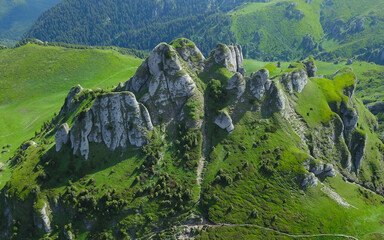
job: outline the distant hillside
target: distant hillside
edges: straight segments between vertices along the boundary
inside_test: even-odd
[[[106,88],[117,84],[121,81],[125,81],[131,77],[142,60],[129,55],[123,55],[113,50],[85,49],[77,49],[49,46],[40,46],[32,44],[28,44],[14,49],[0,50],[0,148],[10,143],[11,147],[9,153],[0,154],[0,163],[8,159],[25,138],[33,136],[34,132],[40,129],[43,123],[52,118],[54,112],[58,113],[63,103],[63,99],[70,88],[78,84],[91,88],[101,87]]]
[[[13,43],[19,39],[33,24],[41,13],[46,10],[58,3],[62,0],[0,0],[0,44],[5,44],[9,45]]]
[[[206,56],[217,42],[231,43],[236,42],[243,45],[245,57],[269,61],[276,60],[288,60],[304,58],[311,55],[318,55],[323,59],[330,60],[338,57],[347,58],[358,56],[363,60],[373,61],[377,63],[384,63],[384,50],[382,50],[384,26],[383,17],[384,2],[369,0],[365,1],[319,0],[225,1],[214,1],[202,0],[193,2],[184,0],[166,1],[140,1],[136,0],[126,1],[111,0],[100,2],[94,0],[88,1],[66,0],[45,12],[25,36],[44,40],[93,45],[114,45],[139,49],[151,49],[159,42],[168,42],[177,37],[187,37],[203,47],[202,51]]]

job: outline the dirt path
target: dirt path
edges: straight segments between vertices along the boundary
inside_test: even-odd
[[[206,147],[207,143],[206,128],[206,116],[204,115],[201,131],[202,131],[202,142],[201,157],[200,157],[198,166],[197,171],[197,182],[199,189],[199,196],[198,201],[200,201],[201,193],[202,174],[203,171],[206,158]]]
[[[327,195],[332,199],[336,201],[336,202],[344,207],[348,208],[351,207],[357,209],[359,209],[350,204],[337,193],[330,188],[328,187],[322,183],[321,182],[322,188],[321,186],[321,191],[325,193]]]
[[[191,228],[202,229],[204,226],[209,228],[226,227],[253,227],[264,230],[276,233],[282,235],[294,238],[303,238],[324,237],[340,237],[348,239],[359,240],[358,238],[352,236],[341,234],[307,234],[309,235],[304,234],[300,234],[296,235],[283,232],[277,230],[262,226],[253,224],[228,224],[222,223],[224,224],[206,225],[192,225],[194,226],[188,225],[183,225],[179,227]]]

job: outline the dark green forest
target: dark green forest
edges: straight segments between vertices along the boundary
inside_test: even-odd
[[[219,42],[227,43],[236,41],[230,30],[232,18],[224,13],[245,1],[245,0],[235,2],[227,0],[223,0],[212,2],[207,0],[201,1],[176,0],[172,1],[152,1],[146,0],[120,1],[114,0],[100,1],[92,0],[88,1],[66,0],[42,14],[35,25],[24,36],[31,37],[47,41],[63,42],[90,45],[114,45],[138,49],[150,49],[162,41],[168,42],[177,37],[190,37],[197,43],[204,43],[202,51],[206,53]]]

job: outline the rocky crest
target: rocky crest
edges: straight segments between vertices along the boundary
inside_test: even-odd
[[[199,50],[193,45],[184,43],[187,48],[181,49],[181,47],[175,49],[172,45],[164,43],[159,44],[152,52],[149,57],[140,67],[132,79],[125,83],[125,90],[130,91],[136,94],[144,91],[148,91],[139,99],[148,109],[154,124],[157,125],[161,122],[169,123],[174,120],[178,121],[184,119],[184,113],[183,108],[190,98],[203,103],[202,94],[196,87],[196,73],[204,68],[204,58]],[[189,126],[200,127],[201,121],[189,122]]]
[[[330,127],[321,127],[313,132],[310,144],[305,136],[309,130],[305,125],[300,123],[300,118],[295,111],[295,99],[304,89],[310,78],[316,76],[317,69],[313,59],[295,63],[291,70],[271,78],[268,69],[262,69],[246,77],[243,65],[243,59],[240,46],[219,44],[206,60],[197,47],[190,41],[186,39],[177,39],[170,44],[162,43],[155,47],[148,58],[141,65],[134,76],[124,84],[119,84],[114,93],[99,94],[89,109],[83,109],[78,115],[70,130],[68,124],[64,124],[56,131],[56,150],[58,151],[69,141],[74,154],[78,152],[88,160],[90,143],[103,143],[112,151],[118,148],[125,148],[129,145],[139,147],[149,143],[148,133],[158,126],[166,127],[177,124],[183,121],[190,129],[201,129],[203,122],[204,109],[205,102],[202,90],[198,86],[200,79],[198,74],[208,72],[214,68],[223,67],[233,74],[223,87],[228,93],[228,104],[223,103],[223,108],[218,110],[217,115],[213,119],[213,123],[228,132],[234,131],[236,124],[245,111],[255,111],[260,112],[262,117],[267,118],[277,113],[291,123],[298,136],[302,139],[304,145],[310,145],[308,152],[315,159],[321,156],[341,159],[342,166],[352,171],[356,171],[360,165],[365,152],[365,141],[356,129],[358,117],[357,111],[350,107],[350,103],[342,103],[338,109],[332,109],[341,116],[332,120]],[[320,162],[316,165],[307,165],[308,174],[303,181],[308,185],[316,185],[316,176],[335,177],[336,171],[332,164]],[[74,100],[84,90],[79,86],[70,90],[63,109],[70,110],[74,108]],[[343,93],[348,99],[352,99],[355,87],[354,83],[343,89]],[[347,70],[335,72],[335,79]],[[329,148],[324,148],[322,142],[330,142]]]
[[[73,100],[75,99],[75,96],[79,94],[83,89],[80,85],[74,86],[76,87],[71,88],[65,100],[65,102],[62,108],[61,109],[60,114],[62,114],[66,112],[70,112],[74,111],[77,106]]]
[[[236,73],[237,72],[241,73],[243,75],[245,74],[245,70],[243,66],[243,58],[242,49],[240,45],[232,45],[218,44],[215,49],[211,54],[216,64],[220,64],[225,66],[226,68],[232,72]]]
[[[82,112],[78,115],[78,119],[73,125],[69,133],[71,146],[75,155],[79,149],[81,155],[88,159],[89,149],[89,143],[103,143],[112,151],[120,147],[125,148],[130,144],[137,147],[141,147],[148,142],[146,135],[148,131],[153,130],[152,123],[148,112],[144,105],[138,103],[134,95],[130,92],[122,92],[118,93],[110,93],[102,95],[96,99],[91,108]],[[58,131],[56,135],[61,134],[62,131]]]
[[[56,134],[55,133],[56,151],[60,151],[63,145],[67,144],[67,143],[69,139],[69,127],[67,123],[63,123],[59,128]]]
[[[187,103],[197,103],[198,107],[193,114],[200,116],[204,107],[203,95],[197,87],[197,73],[203,71],[205,66],[205,59],[198,48],[190,40],[180,39],[173,42],[174,46],[163,43],[154,48],[150,55],[141,65],[134,76],[122,86],[122,83],[114,90],[117,92],[98,95],[90,109],[85,109],[79,114],[71,129],[64,123],[55,134],[57,152],[69,141],[74,155],[78,152],[87,159],[89,154],[89,143],[103,143],[112,151],[119,147],[125,148],[129,145],[140,147],[148,143],[147,133],[153,130],[153,126],[174,124],[185,119],[187,126],[194,128],[201,128],[202,119],[189,117],[185,107]],[[70,90],[65,102],[62,111],[74,111],[74,98],[84,89],[79,86]],[[140,104],[136,98],[135,94],[141,95]]]

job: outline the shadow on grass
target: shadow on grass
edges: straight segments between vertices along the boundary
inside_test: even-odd
[[[141,157],[144,158],[144,155],[139,148],[131,147],[124,149],[119,148],[112,152],[103,144],[90,143],[90,152],[89,159],[85,160],[79,153],[73,154],[72,150],[68,144],[62,147],[62,149],[57,153],[54,145],[45,155],[41,157],[39,164],[44,168],[44,172],[46,175],[39,178],[42,188],[57,188],[69,185],[69,181],[75,182],[87,175],[90,175],[99,172],[116,165],[121,162],[127,159],[136,159]]]

